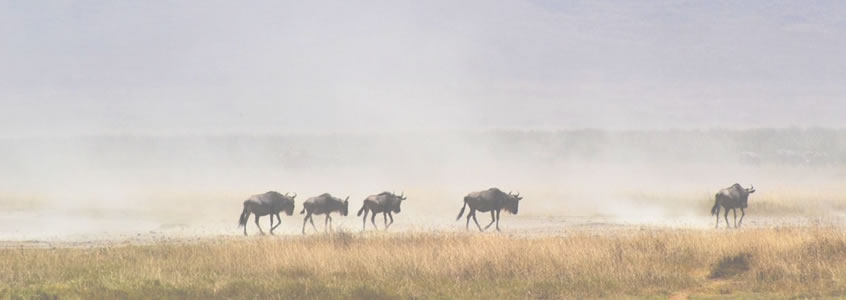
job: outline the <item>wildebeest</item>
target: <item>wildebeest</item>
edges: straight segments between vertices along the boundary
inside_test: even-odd
[[[310,221],[310,222],[316,232],[317,230],[314,224],[312,215],[326,214],[326,218],[324,226],[325,231],[328,231],[331,224],[332,219],[330,215],[333,212],[338,212],[343,216],[347,216],[349,203],[348,201],[349,197],[348,195],[345,200],[331,196],[328,192],[324,194],[310,198],[303,203],[303,209],[300,214],[307,213],[303,224],[302,233],[305,234],[305,230],[306,222]]]
[[[358,211],[357,216],[362,216],[362,212],[364,214],[363,219],[363,230],[366,230],[366,219],[369,212],[372,212],[371,221],[375,229],[378,229],[375,223],[375,218],[378,213],[382,213],[385,224],[385,231],[394,221],[391,213],[401,213],[401,205],[402,201],[407,199],[404,195],[404,193],[398,196],[393,193],[388,192],[384,192],[379,194],[368,196],[363,202],[362,208]],[[390,223],[386,220],[390,217]]]
[[[295,203],[294,199],[298,195],[289,196],[288,193],[284,195],[274,191],[270,191],[263,194],[253,195],[243,202],[244,207],[239,222],[239,227],[244,227],[244,235],[247,235],[246,225],[250,214],[255,214],[255,223],[263,235],[264,233],[259,224],[260,217],[266,215],[270,215],[270,233],[273,234],[273,232],[281,223],[281,219],[279,215],[280,211],[285,211],[288,216],[293,215]],[[274,214],[279,222],[274,227],[273,222],[273,218]]]
[[[735,228],[742,224],[743,217],[745,216],[745,209],[748,205],[748,199],[749,195],[755,192],[754,186],[752,186],[748,189],[743,188],[740,184],[736,183],[730,187],[720,190],[715,196],[715,203],[711,210],[712,215],[716,215],[716,223],[715,228],[718,228],[720,207],[721,205],[725,210],[724,216],[727,227],[731,227],[728,221],[727,216],[730,210],[732,210],[734,214],[734,218]],[[741,208],[742,215],[739,224],[736,215],[736,209]]]
[[[517,214],[519,202],[523,198],[519,194],[505,193],[497,188],[491,188],[487,190],[471,193],[464,197],[464,204],[456,220],[460,219],[464,213],[466,207],[470,206],[470,211],[467,216],[466,229],[469,230],[469,222],[471,217],[476,224],[480,231],[486,230],[495,222],[497,231],[500,231],[499,225],[500,213],[503,209],[513,214]],[[491,211],[492,221],[483,230],[479,224],[475,215],[476,211],[486,212]]]

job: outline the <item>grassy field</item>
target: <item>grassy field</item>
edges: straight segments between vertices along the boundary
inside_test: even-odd
[[[142,245],[118,245],[89,248],[16,248],[0,250],[0,298],[150,298],[329,299],[548,299],[589,297],[630,298],[683,298],[735,297],[739,298],[834,297],[846,295],[846,236],[840,229],[823,227],[726,230],[615,229],[604,232],[573,231],[562,237],[527,238],[505,234],[426,233],[360,234],[341,233],[296,237],[227,238]]]

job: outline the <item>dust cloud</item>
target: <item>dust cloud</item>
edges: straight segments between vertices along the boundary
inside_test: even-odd
[[[351,199],[350,216],[338,219],[347,230],[358,230],[360,219],[353,216],[366,196],[384,191],[404,192],[409,198],[397,220],[400,230],[462,230],[464,222],[453,221],[467,193],[492,187],[521,193],[525,198],[517,218],[616,218],[631,223],[659,222],[668,218],[705,218],[717,190],[737,182],[749,187],[751,183],[760,191],[752,196],[750,213],[800,215],[811,213],[831,214],[840,209],[846,150],[846,131],[823,129],[785,129],[777,130],[635,131],[576,130],[572,131],[485,131],[348,134],[173,136],[113,136],[4,138],[0,150],[1,199],[8,238],[58,237],[101,232],[146,233],[175,228],[192,228],[207,234],[239,234],[234,225],[243,201],[250,195],[272,190],[297,193],[298,213],[305,198],[327,192]],[[298,233],[300,217],[285,217],[284,233]]]
[[[167,3],[34,3],[20,1],[0,7],[0,130],[0,239],[88,239],[101,233],[124,236],[237,235],[237,217],[247,196],[272,190],[298,193],[297,202],[325,192],[350,199],[353,214],[366,196],[388,190],[409,195],[394,230],[462,230],[464,223],[455,219],[466,193],[494,187],[523,194],[519,215],[503,217],[506,229],[559,228],[585,223],[681,224],[701,228],[712,226],[709,210],[717,190],[737,183],[758,188],[750,203],[750,215],[841,215],[844,199],[846,84],[844,4],[807,5],[766,1],[703,3],[668,1],[640,3],[534,1],[454,1],[339,3],[284,1],[241,3],[222,1]],[[280,230],[287,234],[298,234],[301,218],[285,216]],[[358,230],[360,218],[337,218],[344,230]]]

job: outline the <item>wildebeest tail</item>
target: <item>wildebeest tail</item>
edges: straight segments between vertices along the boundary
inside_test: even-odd
[[[248,204],[246,203],[244,203],[244,208],[241,215],[240,214],[239,224],[239,228],[243,226],[246,226],[248,218],[249,218]]]
[[[715,215],[719,213],[719,200],[718,195],[719,195],[718,193],[715,197],[715,203],[712,208],[711,211],[712,215]]]
[[[466,199],[465,198],[464,204],[461,209],[456,219],[457,220],[458,220],[463,216],[465,209],[467,205]]]
[[[357,216],[361,216],[362,214],[365,210],[366,206],[363,204],[362,208],[357,212]]]
[[[301,214],[305,214],[306,210],[305,205],[300,213]]]

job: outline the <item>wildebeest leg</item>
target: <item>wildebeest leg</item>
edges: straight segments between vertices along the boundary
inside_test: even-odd
[[[364,211],[363,220],[363,224],[362,231],[366,230],[366,221],[369,211],[370,210],[365,209]]]
[[[371,216],[371,222],[375,230],[378,230],[378,228],[375,222],[375,217],[377,216],[377,212],[374,211]]]
[[[324,232],[328,232],[329,216],[329,214],[327,213],[324,224]]]
[[[277,222],[275,226],[272,226],[270,232],[272,236],[274,234],[274,230],[281,224],[281,218],[279,214],[280,213],[276,213],[275,215],[277,220]],[[274,215],[271,215],[271,222],[272,220],[272,216]],[[272,222],[271,223],[272,225]]]
[[[390,223],[387,224],[385,230],[387,230],[389,226],[393,224],[394,220],[393,221],[392,213],[389,211],[387,214],[387,215],[390,219]]]
[[[302,229],[302,233],[305,234],[305,230],[306,224],[309,219],[311,215],[310,211],[309,213],[304,219]]]
[[[471,211],[467,214],[466,227],[466,231],[469,231],[469,222],[473,215],[474,215],[475,209],[472,209],[471,207]]]
[[[482,232],[484,231],[479,224],[476,217],[475,210],[472,210],[471,213],[472,217],[480,232]]]
[[[729,210],[727,207],[725,210],[724,216],[727,228],[731,228],[731,224],[728,222],[727,215],[729,214]]]
[[[496,220],[495,215],[495,210],[491,210],[491,215],[492,219],[490,223],[483,228],[486,230],[495,223]]]
[[[260,218],[257,214],[255,217],[255,223],[259,229],[261,234],[263,235],[265,234],[260,226],[259,222]]]
[[[383,219],[385,227],[385,230],[387,230],[389,225],[388,226],[387,217],[388,213],[387,212],[383,212]]]
[[[497,210],[496,213],[496,229],[498,232],[501,231],[499,227],[500,214],[500,210]]]
[[[742,214],[739,222],[738,225],[742,225],[742,221],[744,216],[745,216],[745,210],[746,209],[742,208],[741,209]]]
[[[738,227],[737,220],[736,212],[736,208],[733,208],[732,211],[733,211],[734,221],[734,227],[736,228]]]
[[[313,221],[313,215],[309,214],[309,221],[311,225],[312,225],[315,232],[319,232],[316,228],[316,227]]]

